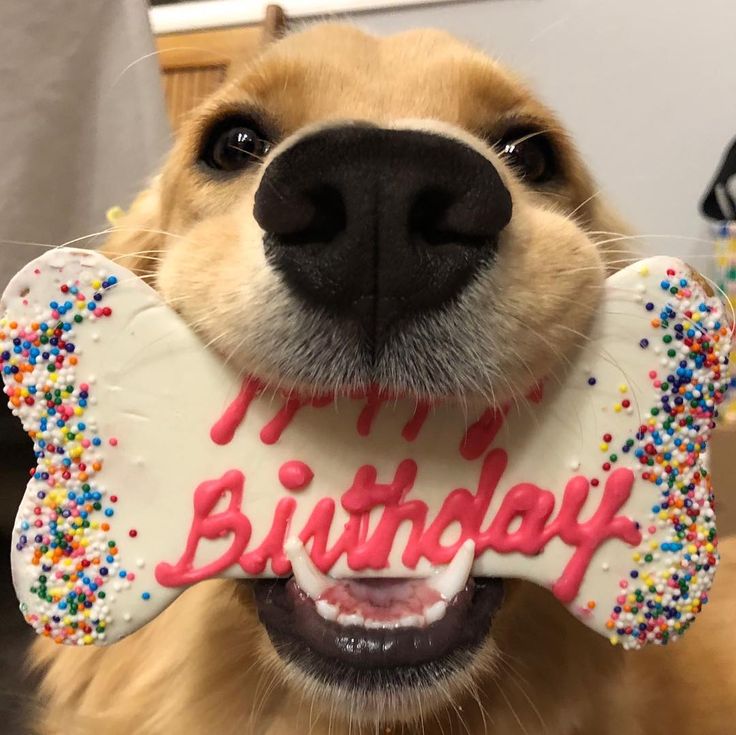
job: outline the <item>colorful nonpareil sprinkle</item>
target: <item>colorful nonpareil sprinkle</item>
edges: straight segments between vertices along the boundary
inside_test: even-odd
[[[727,350],[718,349],[718,342],[730,340],[730,330],[717,300],[700,298],[701,288],[693,288],[688,275],[669,269],[659,285],[663,297],[660,307],[649,301],[642,308],[651,314],[649,334],[634,336],[642,348],[653,349],[660,357],[661,370],[648,373],[657,400],[643,415],[638,432],[632,437],[603,437],[609,443],[618,439],[617,450],[601,468],[609,472],[621,456],[634,455],[639,465],[640,478],[653,486],[650,523],[643,530],[644,542],[633,554],[630,575],[619,584],[621,592],[607,622],[611,642],[631,649],[649,642],[665,644],[681,635],[706,603],[718,559],[711,479],[698,458],[707,448],[707,439],[714,427],[718,409],[730,384],[726,374]]]
[[[131,583],[135,576],[125,570],[113,532],[114,504],[118,501],[98,485],[97,478],[104,466],[103,441],[93,420],[88,419],[88,408],[94,401],[93,385],[77,382],[75,369],[79,358],[75,343],[75,330],[85,321],[105,320],[113,316],[113,309],[103,304],[108,293],[117,283],[117,277],[101,275],[59,285],[58,295],[32,323],[20,325],[6,317],[0,318],[0,368],[4,375],[9,406],[29,425],[37,463],[18,520],[20,527],[15,549],[20,553],[30,547],[33,551],[30,561],[37,571],[30,592],[39,599],[39,611],[25,611],[28,622],[40,633],[59,642],[84,645],[104,639],[110,618],[108,605],[116,590]],[[110,436],[108,444],[115,448],[117,440]]]

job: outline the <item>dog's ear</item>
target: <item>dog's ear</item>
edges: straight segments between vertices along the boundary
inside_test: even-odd
[[[262,44],[266,45],[284,36],[287,30],[286,17],[281,6],[274,4],[267,5],[263,26]]]
[[[165,238],[162,229],[160,188],[158,179],[154,179],[151,186],[138,195],[127,212],[116,221],[107,240],[100,250],[103,254],[139,275],[155,272]]]
[[[224,83],[239,79],[247,68],[264,51],[274,43],[286,35],[288,29],[286,17],[283,10],[279,5],[272,4],[267,6],[263,22],[257,33],[255,29],[248,29],[248,35],[244,37],[243,45],[234,56],[230,58],[230,62],[226,69]]]

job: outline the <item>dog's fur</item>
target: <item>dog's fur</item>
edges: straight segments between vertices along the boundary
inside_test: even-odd
[[[539,375],[560,364],[584,334],[606,273],[622,261],[609,243],[623,227],[597,195],[593,182],[554,115],[505,69],[443,33],[423,31],[377,40],[349,27],[322,24],[269,47],[190,118],[153,189],[142,195],[107,247],[107,252],[149,279],[206,341],[242,371],[252,371],[284,386],[345,388],[351,368],[332,355],[321,365],[295,365],[302,331],[319,340],[320,322],[308,323],[264,258],[261,233],[251,214],[261,165],[229,182],[211,180],[194,165],[203,129],[225,111],[256,108],[280,130],[281,140],[293,141],[310,130],[348,120],[366,120],[384,126],[419,127],[468,142],[496,165],[514,199],[514,217],[505,231],[494,266],[459,302],[450,324],[460,364],[439,376],[413,375],[398,386],[419,393],[518,398]],[[364,698],[358,693],[327,688],[287,665],[276,654],[256,616],[248,585],[212,580],[192,588],[148,627],[109,648],[70,650],[42,640],[35,647],[35,661],[42,668],[40,732],[88,735],[203,733],[276,735],[375,732],[559,735],[729,733],[736,715],[736,651],[729,631],[734,605],[736,543],[722,543],[724,557],[712,602],[687,638],[664,650],[624,653],[577,622],[547,591],[513,581],[485,646],[463,673],[429,687]],[[530,125],[553,141],[563,176],[537,191],[527,187],[492,149],[492,144],[510,124]],[[519,316],[508,335],[498,314]],[[447,326],[438,322],[431,327],[441,334]],[[396,376],[401,355],[389,367]]]

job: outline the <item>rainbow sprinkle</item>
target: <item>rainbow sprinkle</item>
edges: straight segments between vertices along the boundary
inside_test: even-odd
[[[659,289],[666,294],[665,305],[658,309],[651,300],[643,304],[644,311],[651,313],[650,334],[637,340],[641,349],[652,350],[660,356],[661,372],[651,370],[648,376],[658,401],[647,412],[635,436],[628,437],[606,457],[601,469],[608,473],[622,455],[633,455],[640,466],[640,477],[659,491],[646,526],[642,529],[644,541],[633,555],[629,577],[620,581],[620,594],[607,622],[611,643],[634,649],[648,643],[666,644],[683,634],[707,601],[718,558],[711,480],[698,457],[707,450],[707,438],[715,426],[715,419],[729,385],[726,368],[729,352],[717,343],[729,343],[732,328],[724,321],[718,300],[701,298],[701,288],[692,288],[688,277],[670,268]],[[601,449],[611,443],[615,437],[604,435]]]
[[[77,351],[74,343],[75,329],[82,323],[111,317],[112,309],[104,304],[105,295],[118,283],[113,275],[60,284],[58,297],[26,327],[4,317],[0,319],[0,369],[3,373],[10,408],[24,421],[33,442],[37,462],[18,519],[17,552],[33,549],[28,562],[37,569],[30,591],[41,600],[40,613],[23,612],[36,631],[61,643],[88,645],[104,638],[110,619],[108,606],[111,592],[129,585],[136,577],[122,566],[118,547],[111,533],[117,497],[106,493],[95,481],[103,466],[103,441],[93,421],[87,418],[87,409],[93,401],[91,384],[76,382]],[[108,446],[117,446],[117,440],[109,437]]]

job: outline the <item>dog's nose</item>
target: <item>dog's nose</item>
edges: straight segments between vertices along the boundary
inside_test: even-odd
[[[501,230],[511,221],[512,199],[492,162],[467,144],[434,133],[411,130],[392,130],[359,124],[326,129],[304,137],[275,157],[265,170],[255,197],[254,217],[266,233],[264,240],[268,259],[278,269],[289,286],[309,302],[341,317],[358,320],[373,346],[379,347],[393,325],[444,305],[456,298],[493,257]]]

